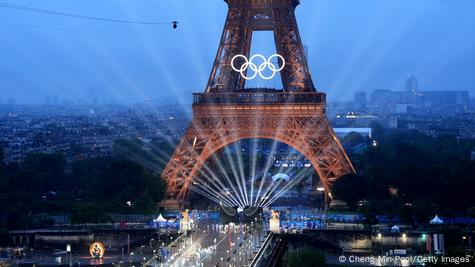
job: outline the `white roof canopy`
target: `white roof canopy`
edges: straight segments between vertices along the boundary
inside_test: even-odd
[[[400,229],[397,225],[393,225],[395,226],[391,227],[391,232],[395,233],[400,231]]]
[[[274,182],[279,179],[283,179],[284,181],[288,182],[290,177],[286,174],[282,173],[277,173],[276,175],[272,176],[272,181]]]
[[[438,217],[438,215],[436,215],[430,222],[430,224],[442,224],[444,223],[443,220]]]
[[[152,221],[157,222],[167,222],[167,221],[162,215],[161,213],[157,218]]]

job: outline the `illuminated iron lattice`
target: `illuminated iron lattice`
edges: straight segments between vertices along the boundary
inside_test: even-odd
[[[193,118],[186,132],[161,175],[168,182],[167,199],[162,205],[183,205],[190,185],[208,158],[225,146],[242,139],[253,138],[261,138],[272,139],[286,144],[296,149],[308,159],[318,174],[328,197],[333,182],[343,175],[354,172],[353,167],[327,120],[325,108],[325,94],[316,90],[311,78],[296,22],[294,11],[300,1],[294,0],[227,0],[229,9],[217,54],[205,92],[194,94],[193,109]],[[281,73],[283,90],[261,89],[245,89],[245,80],[240,74],[232,69],[230,62],[234,55],[239,54],[249,57],[252,32],[261,30],[274,31],[277,53],[285,57],[285,65]]]

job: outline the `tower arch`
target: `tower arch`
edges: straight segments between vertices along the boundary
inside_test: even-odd
[[[284,143],[294,148],[308,159],[319,176],[323,186],[330,193],[331,185],[339,176],[355,171],[329,124],[319,105],[300,105],[289,111],[287,104],[261,107],[232,105],[205,105],[197,103],[194,106],[194,116],[190,125],[162,175],[166,179],[170,177],[174,179],[168,179],[169,189],[169,197],[181,201],[185,199],[189,187],[194,177],[205,163],[207,159],[222,148],[237,141],[250,138],[263,139],[270,139]]]

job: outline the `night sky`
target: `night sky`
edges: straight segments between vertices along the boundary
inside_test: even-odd
[[[0,5],[6,3],[94,17],[165,23],[156,25],[118,23],[59,16],[0,7],[0,100],[3,104],[8,98],[15,98],[17,103],[43,103],[47,97],[56,96],[62,99],[83,100],[98,98],[102,101],[141,101],[145,100],[191,102],[191,92],[204,91],[219,42],[228,6],[222,0],[87,0],[0,0]],[[349,100],[355,91],[381,89],[404,90],[404,80],[411,75],[418,76],[420,90],[468,90],[475,96],[475,0],[302,0],[296,12],[303,44],[308,46],[310,69],[317,89],[327,92],[330,101]],[[252,53],[273,54],[275,50],[271,32],[257,32],[253,41]],[[252,85],[281,87],[277,76],[270,84],[255,80]],[[178,28],[174,31],[169,23],[174,20],[180,21]]]

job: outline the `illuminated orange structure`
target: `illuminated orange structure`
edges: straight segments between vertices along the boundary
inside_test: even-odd
[[[298,0],[227,0],[229,9],[220,44],[205,93],[194,93],[193,98],[193,118],[186,132],[162,174],[168,185],[166,206],[174,203],[183,204],[194,177],[209,157],[225,146],[242,139],[251,138],[263,138],[276,140],[291,146],[309,159],[319,176],[327,196],[331,197],[330,189],[333,182],[341,176],[355,171],[351,163],[329,124],[326,115],[326,94],[316,91],[311,78],[296,22],[294,11],[299,2]],[[279,90],[269,89],[255,89],[245,88],[245,79],[241,73],[234,70],[231,65],[234,56],[239,55],[249,58],[252,31],[274,31],[276,50],[286,61],[280,60],[278,64],[284,64],[281,74],[283,89]],[[241,59],[238,63],[243,67],[244,63]]]

